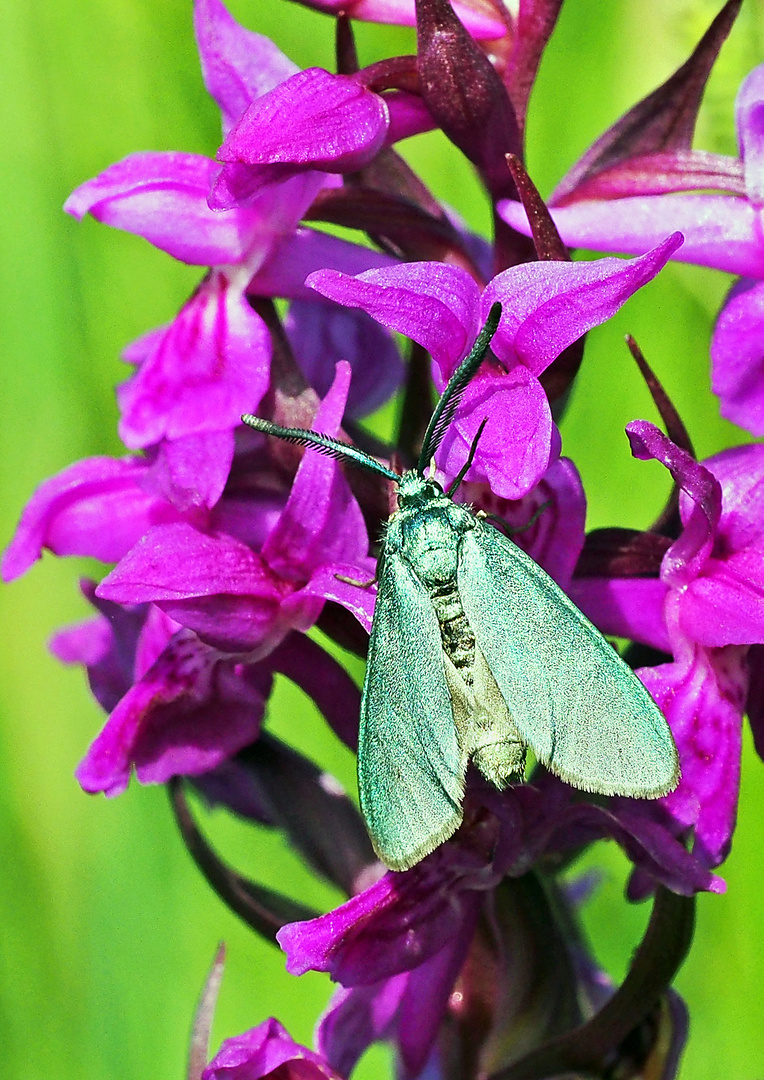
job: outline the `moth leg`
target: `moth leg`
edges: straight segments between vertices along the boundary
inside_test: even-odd
[[[379,578],[377,573],[375,573],[374,577],[366,581],[360,581],[353,579],[341,574],[335,574],[335,579],[339,581],[359,588],[367,589],[378,583]]]
[[[468,456],[463,466],[445,493],[448,497],[452,497],[458,488],[472,464],[475,456],[478,444],[484,429],[488,421],[488,417],[484,417],[476,433],[469,451]]]
[[[497,515],[481,510],[476,511],[476,516],[482,520],[489,520],[499,527],[502,532],[508,536],[526,531],[534,525],[541,515],[551,504],[551,500],[548,500],[536,509],[528,521],[521,525],[513,527]]]

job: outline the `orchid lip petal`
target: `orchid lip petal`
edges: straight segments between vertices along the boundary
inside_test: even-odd
[[[723,416],[758,436],[764,435],[764,381],[761,377],[762,363],[764,356],[764,283],[743,278],[733,286],[716,321],[711,344],[712,376],[712,387],[720,400],[720,410]]]
[[[215,272],[206,280],[168,328],[142,340],[147,347],[136,373],[118,389],[118,397],[122,413],[120,433],[126,444],[136,449],[157,443],[163,438],[177,439],[206,432],[231,430],[239,424],[241,414],[256,407],[268,385],[270,357],[270,336],[260,317],[254,313],[239,289],[229,283],[224,273]],[[134,346],[130,359],[138,359]]]
[[[247,211],[235,210],[225,215],[216,214],[208,207],[207,196],[218,167],[214,161],[198,155],[175,152],[144,152],[133,154],[109,167],[97,176],[76,188],[64,204],[64,209],[80,220],[87,213],[105,224],[142,236],[155,246],[183,262],[201,266],[237,263],[243,258],[251,242],[252,234],[259,225],[258,216]]]
[[[178,511],[160,496],[144,489],[142,484],[147,472],[146,462],[135,458],[116,459],[97,457],[82,460],[42,483],[33,495],[23,513],[15,535],[4,555],[2,563],[3,580],[10,581],[26,572],[46,548],[59,555],[86,555],[109,563],[121,558],[151,525],[179,519]]]

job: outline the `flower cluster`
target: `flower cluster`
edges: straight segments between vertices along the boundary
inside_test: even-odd
[[[761,241],[764,67],[747,77],[736,102],[739,161],[690,148],[704,82],[740,5],[730,0],[683,68],[603,135],[557,187],[547,211],[522,166],[527,102],[561,0],[530,0],[518,10],[471,0],[367,0],[309,5],[339,17],[337,72],[298,69],[268,39],[238,25],[219,0],[194,0],[194,22],[205,85],[222,112],[222,142],[214,159],[186,153],[135,153],[74,190],[65,209],[141,235],[174,258],[205,269],[196,290],[170,324],[148,332],[124,351],[135,371],[117,390],[124,458],[87,458],[43,483],[31,498],[2,563],[6,581],[25,573],[42,554],[91,556],[113,566],[101,581],[81,584],[96,615],[55,635],[51,649],[64,662],[82,664],[107,719],[76,772],[83,790],[118,796],[131,780],[170,784],[181,833],[213,887],[259,933],[279,943],[292,973],[327,971],[340,987],[318,1024],[314,1050],[298,1046],[275,1019],[227,1042],[203,1072],[204,1080],[256,1080],[268,1076],[347,1078],[370,1043],[389,1041],[403,1077],[541,1077],[566,1072],[673,1077],[686,1033],[686,1012],[669,985],[690,943],[693,894],[724,889],[715,871],[730,849],[738,803],[742,717],[747,710],[758,747],[764,746],[764,447],[746,444],[698,463],[684,427],[651,371],[646,374],[667,431],[637,419],[626,428],[634,456],[658,460],[674,478],[673,498],[651,530],[585,530],[586,498],[575,464],[563,457],[558,422],[583,357],[584,338],[675,257],[742,275],[723,306],[711,346],[712,384],[724,414],[755,434],[764,433],[764,249]],[[499,791],[469,772],[462,828],[429,856],[403,873],[384,873],[353,804],[304,756],[263,727],[275,673],[302,686],[344,744],[357,748],[360,692],[344,668],[309,632],[314,627],[363,656],[374,611],[374,590],[353,584],[375,577],[375,544],[392,507],[389,482],[345,469],[335,458],[266,438],[241,423],[242,413],[339,437],[399,466],[414,461],[431,411],[430,381],[442,392],[498,301],[502,312],[489,355],[462,395],[438,452],[437,473],[447,487],[472,458],[457,497],[500,520],[602,632],[632,642],[624,654],[669,720],[683,772],[678,788],[657,801],[585,795],[537,766],[528,783]],[[187,784],[245,819],[282,828],[311,868],[343,889],[348,902],[325,915],[235,876],[203,841],[183,796]],[[604,837],[616,840],[633,863],[630,897],[655,896],[652,920],[624,985],[615,989],[598,969],[575,926],[587,888],[559,872],[589,845]],[[475,167],[495,216],[492,243],[469,233],[402,160],[395,143],[438,127]],[[348,18],[416,25],[418,53],[358,68]],[[399,392],[402,411],[395,445],[380,444],[357,424]],[[637,256],[571,262],[566,244]],[[334,224],[357,233],[356,243],[327,231]]]

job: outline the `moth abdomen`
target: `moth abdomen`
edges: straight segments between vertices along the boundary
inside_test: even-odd
[[[455,579],[450,582],[430,589],[430,596],[439,624],[443,649],[467,684],[471,685],[473,680],[472,673],[475,654],[475,638],[463,608],[459,594],[457,583]]]

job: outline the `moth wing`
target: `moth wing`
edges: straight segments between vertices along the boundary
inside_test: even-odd
[[[494,528],[480,522],[463,537],[458,566],[458,583],[463,607],[482,651],[521,736],[542,763],[561,778],[582,789],[609,795],[657,797],[675,788],[679,775],[677,752],[667,722],[641,682],[612,647],[545,572],[528,555]]]
[[[452,835],[461,822],[466,758],[459,746],[444,671],[439,624],[426,589],[399,554],[385,555],[373,620],[361,708],[358,759],[360,801],[374,848],[384,863],[394,870],[408,869]]]

